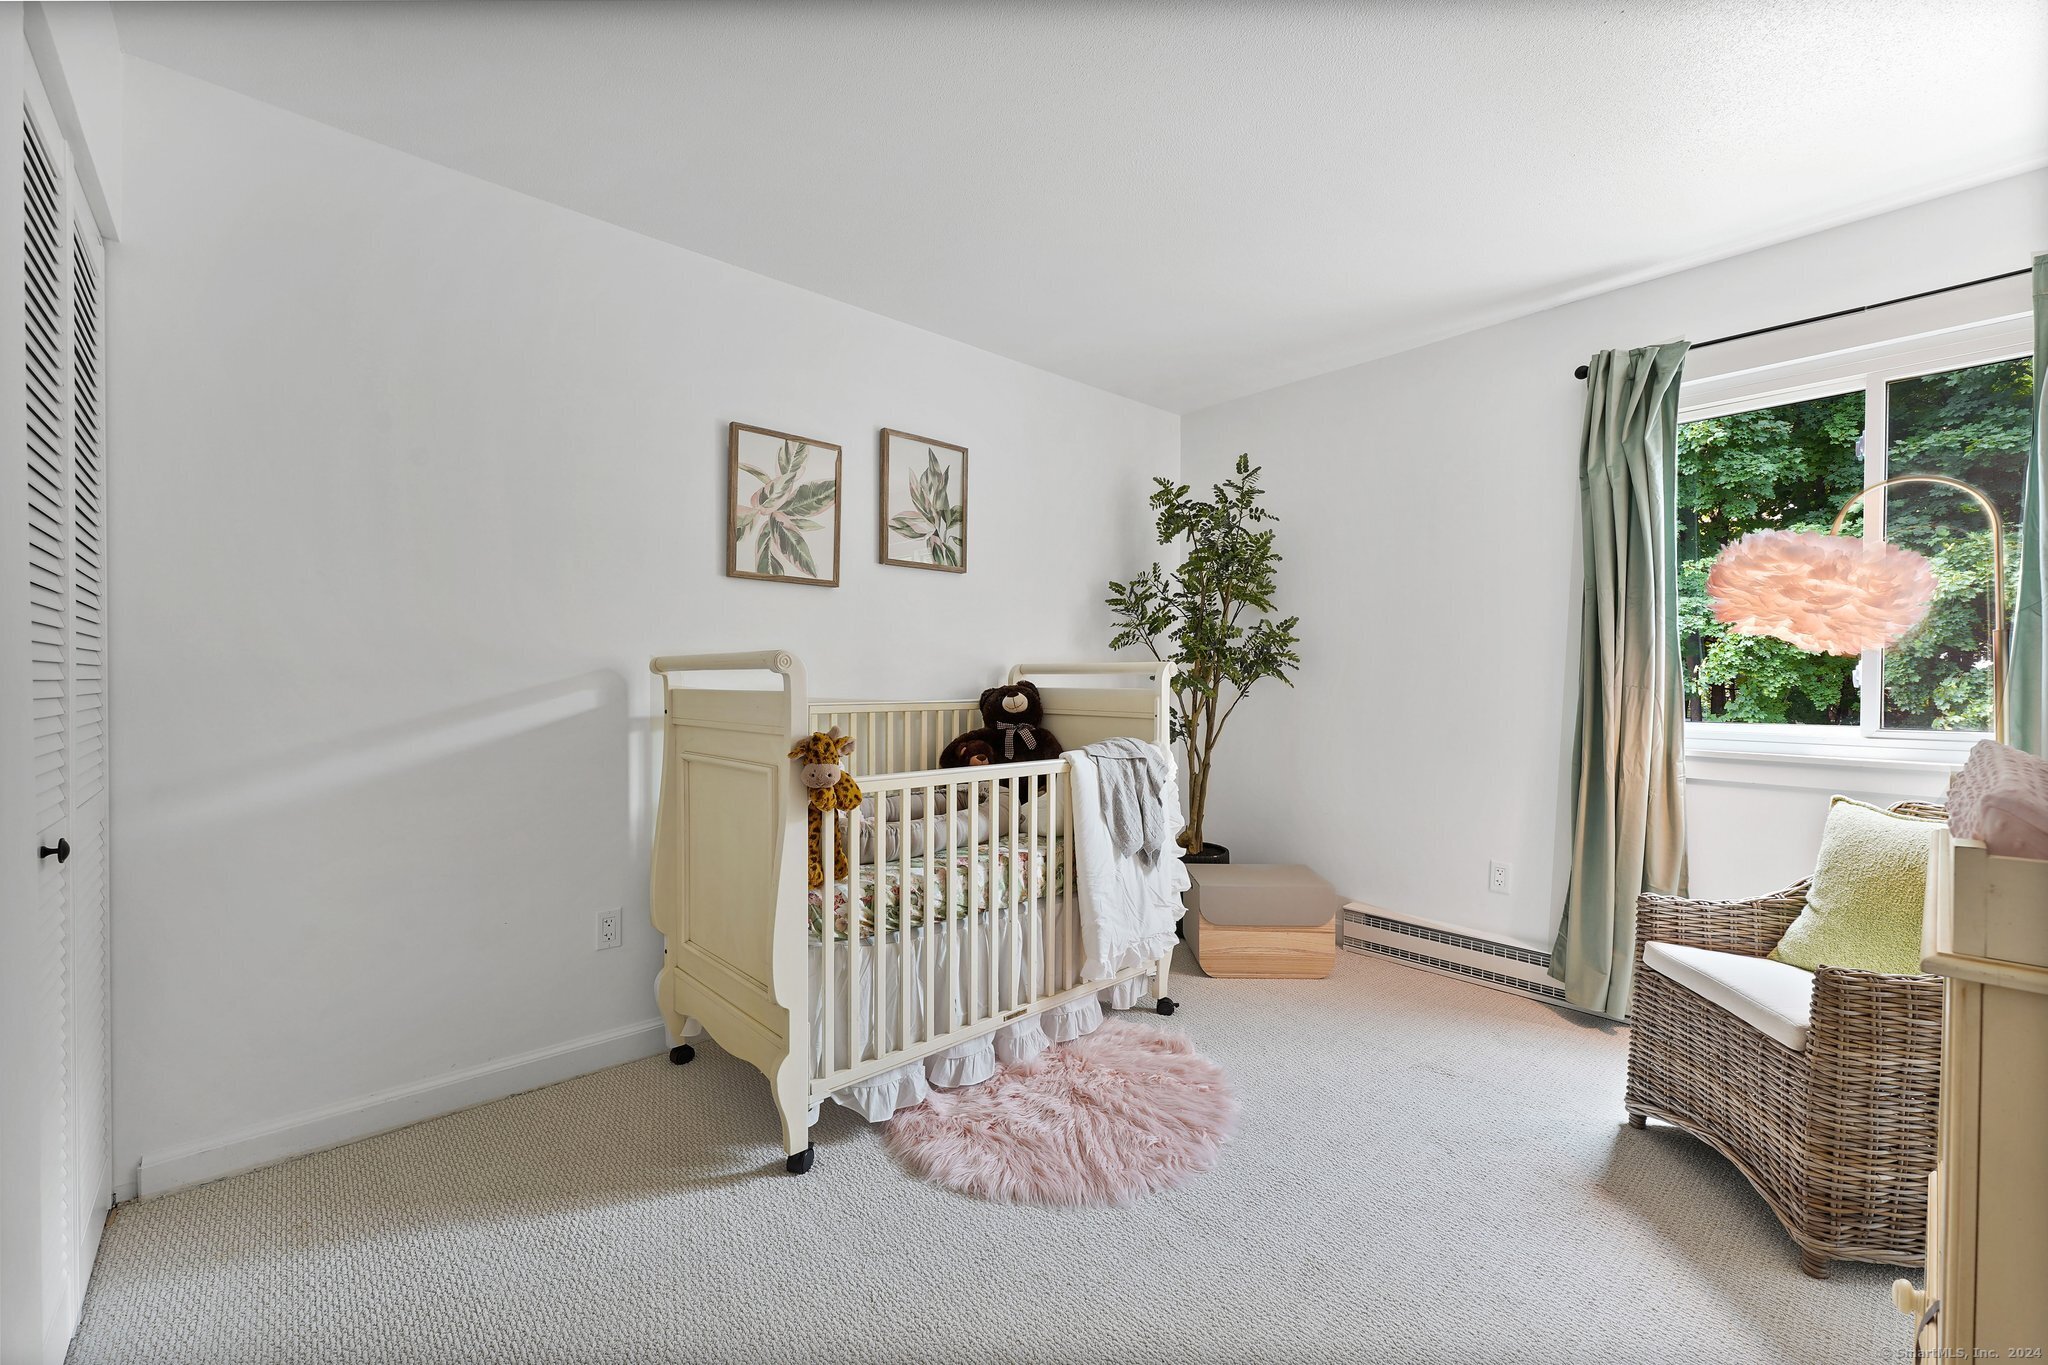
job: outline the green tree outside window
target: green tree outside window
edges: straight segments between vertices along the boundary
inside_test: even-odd
[[[1809,654],[1781,641],[1735,635],[1714,620],[1705,582],[1714,558],[1725,545],[1754,529],[1827,530],[1837,509],[1867,482],[1860,445],[1865,425],[1865,394],[1859,391],[1684,423],[1679,430],[1678,518],[1681,654],[1689,721],[1857,726],[1861,718],[1855,659]],[[1987,617],[1991,541],[1980,512],[1954,490],[1909,486],[1887,491],[1887,538],[1932,558],[1940,590],[1926,621],[1885,654],[1884,725],[1903,729],[1988,729],[1991,716]],[[2008,555],[2016,555],[2025,454],[2031,435],[2032,362],[2025,358],[1893,381],[1887,388],[1889,473],[1946,473],[1982,487],[2007,519]],[[1844,534],[1863,533],[1861,505],[1844,523]]]

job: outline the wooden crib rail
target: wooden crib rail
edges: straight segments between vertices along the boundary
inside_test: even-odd
[[[1007,786],[1008,780],[1066,772],[1065,758],[1057,757],[972,768],[928,768],[881,774],[862,781],[860,785],[864,796],[879,792],[966,783],[969,778],[976,778],[988,783],[1001,782]]]
[[[689,671],[768,671],[786,676],[801,676],[802,665],[790,652],[770,650],[753,652],[656,656],[650,660],[650,671],[659,675]]]
[[[1017,664],[1009,670],[1008,682],[1013,685],[1027,677],[1091,676],[1098,675],[1123,676],[1140,676],[1151,682],[1169,672],[1171,665],[1157,661],[1096,661],[1085,662]]]

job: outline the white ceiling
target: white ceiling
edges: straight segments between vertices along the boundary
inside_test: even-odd
[[[126,51],[397,148],[723,260],[1170,410],[1188,410],[1688,265],[2048,163],[2048,5],[2036,0],[1505,0],[1365,2],[824,3],[802,4],[137,4],[116,11]]]

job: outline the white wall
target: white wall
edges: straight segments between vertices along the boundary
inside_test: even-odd
[[[791,648],[831,695],[971,695],[1019,657],[1100,657],[1107,634],[1103,584],[1146,560],[1148,480],[1177,466],[1178,419],[462,176],[141,62],[129,65],[125,237],[113,263],[114,597],[118,1175],[161,1187],[355,1133],[369,1120],[394,1121],[652,1048],[658,942],[645,917],[647,657],[665,651]],[[843,585],[834,592],[723,577],[726,423],[737,418],[845,445]],[[885,424],[972,448],[971,569],[961,577],[876,564],[876,432]],[[595,911],[627,907],[624,950],[592,952]],[[789,212],[831,214],[792,186]],[[621,174],[687,174],[685,167],[621,167]]]
[[[1838,793],[1877,805],[1904,800],[1943,801],[1949,768],[1937,765],[1823,762],[1789,763],[1736,759],[1715,755],[1688,758],[1686,787],[1691,893],[1706,899],[1732,899],[1781,890],[1813,871],[1830,795]]]
[[[1577,648],[1579,526],[1576,457],[1585,391],[1570,372],[1596,350],[1684,337],[1703,340],[2021,268],[2048,243],[2048,172],[2035,173],[1555,309],[1184,417],[1183,478],[1212,482],[1241,451],[1265,465],[1281,527],[1284,605],[1301,613],[1305,663],[1296,694],[1276,688],[1245,704],[1225,745],[1208,829],[1242,858],[1302,860],[1320,867],[1343,893],[1399,914],[1548,948],[1562,898]],[[1809,871],[1829,786],[1882,798],[1932,794],[1927,777],[1858,770],[1838,776],[1735,773],[1720,763],[1691,785],[1693,886],[1700,895],[1773,891]],[[1513,864],[1511,895],[1486,891],[1489,858]]]
[[[75,157],[77,178],[104,236],[111,239],[120,235],[124,155],[123,120],[123,57],[111,5],[104,0],[66,0],[62,3],[37,3],[23,6],[26,37],[59,123]]]

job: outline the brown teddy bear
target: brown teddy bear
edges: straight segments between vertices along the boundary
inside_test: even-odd
[[[939,764],[940,768],[987,767],[995,761],[995,749],[988,731],[974,730],[964,733],[946,746],[940,755]],[[946,788],[940,792],[938,810],[943,811],[955,808],[955,803],[971,802],[973,789],[970,785]]]
[[[1065,749],[1055,734],[1045,727],[1042,699],[1035,685],[1028,681],[987,689],[981,694],[978,704],[984,727],[966,732],[947,745],[940,757],[940,767],[983,766],[1057,758]]]
[[[989,765],[995,761],[995,751],[990,732],[978,729],[966,732],[947,745],[940,755],[939,767],[948,768]]]
[[[994,733],[995,762],[1002,763],[1057,758],[1065,749],[1056,736],[1044,726],[1044,711],[1039,691],[1032,682],[1023,682],[987,689],[980,695],[979,706],[986,730]]]

